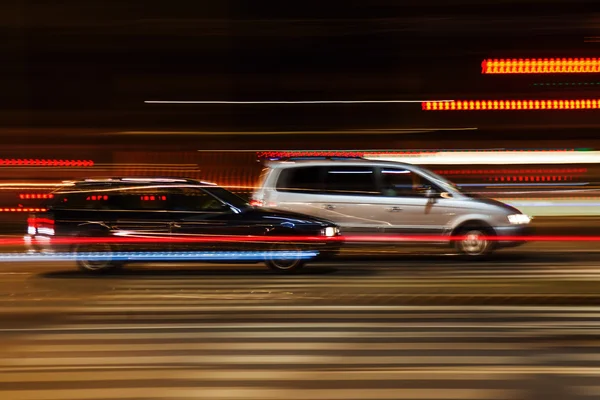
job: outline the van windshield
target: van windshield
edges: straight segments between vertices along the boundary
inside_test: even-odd
[[[427,170],[427,174],[432,178],[441,182],[453,188],[456,192],[461,192],[460,187],[454,183],[443,177],[433,172],[434,171]]]

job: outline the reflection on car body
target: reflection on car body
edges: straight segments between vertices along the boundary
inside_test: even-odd
[[[510,237],[528,235],[530,218],[513,207],[491,199],[475,198],[461,192],[456,185],[428,170],[412,164],[360,159],[339,160],[301,160],[270,163],[261,176],[261,182],[252,199],[255,204],[264,204],[270,207],[304,213],[329,220],[339,225],[344,234],[353,232],[388,233],[407,235],[427,235],[440,238],[439,242],[447,244],[449,240],[440,240],[455,235],[458,239],[449,241],[461,253],[470,257],[480,257],[489,254],[494,248],[515,246],[524,242]],[[498,240],[489,240],[492,235]]]
[[[302,267],[306,261],[303,252],[326,257],[335,253],[340,241],[327,240],[340,235],[337,226],[323,219],[290,212],[253,207],[240,197],[216,185],[189,179],[157,178],[95,178],[72,183],[55,191],[47,206],[48,212],[30,216],[28,230],[32,249],[38,251],[73,251],[81,255],[77,260],[79,267],[87,271],[105,271],[119,267],[123,264],[119,254],[125,251],[168,251],[173,252],[208,251],[262,251],[268,267],[281,271],[293,271]],[[110,241],[105,238],[146,238],[142,245],[124,241]],[[240,240],[249,236],[261,238],[278,237],[291,237],[285,241],[258,240],[254,241]],[[197,241],[189,239],[233,236],[233,240],[211,240]],[[306,243],[300,238],[308,236],[317,239]],[[66,246],[58,238],[73,238]],[[90,241],[81,242],[81,238],[97,238]],[[89,254],[102,254],[94,258]]]

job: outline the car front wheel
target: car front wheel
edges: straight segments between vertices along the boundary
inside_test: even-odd
[[[303,268],[305,264],[305,260],[302,254],[302,250],[299,246],[287,244],[283,245],[279,244],[271,247],[271,248],[268,254],[265,258],[265,262],[268,268],[281,273],[293,273]]]

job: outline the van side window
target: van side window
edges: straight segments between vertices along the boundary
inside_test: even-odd
[[[345,195],[381,195],[377,188],[374,169],[370,167],[344,166],[337,166],[335,167],[328,167],[325,176],[325,185],[324,192],[328,194]]]
[[[381,177],[382,195],[390,197],[423,197],[425,194],[425,190],[427,187],[431,188],[433,187],[429,181],[417,174],[409,170],[393,168],[381,168]]]
[[[277,191],[286,192],[319,193],[322,188],[321,177],[323,169],[322,167],[299,167],[295,168],[288,168],[284,169],[280,172],[276,187]]]

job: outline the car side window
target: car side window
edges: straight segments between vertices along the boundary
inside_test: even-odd
[[[366,196],[381,195],[377,188],[375,170],[371,167],[351,166],[336,166],[332,167],[328,167],[325,175],[324,188],[324,193],[335,195],[368,195]]]
[[[397,168],[381,168],[381,190],[383,195],[389,197],[425,197],[427,189],[435,188],[428,180],[417,174],[409,170]]]
[[[282,170],[279,175],[276,186],[276,190],[282,192],[319,193],[322,188],[322,184],[321,180],[323,169],[322,167],[296,167],[294,168],[287,168]]]
[[[227,206],[213,196],[201,189],[191,188],[180,188],[173,191],[170,196],[170,200],[169,209],[175,211],[206,212],[221,212],[226,210]]]
[[[168,202],[168,192],[166,188],[149,186],[147,187],[142,186],[138,187],[124,187],[110,195],[109,198],[111,208],[125,210],[148,210],[152,211],[165,210]]]

